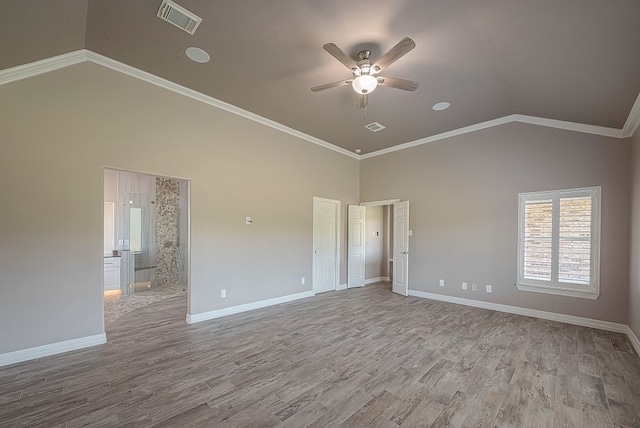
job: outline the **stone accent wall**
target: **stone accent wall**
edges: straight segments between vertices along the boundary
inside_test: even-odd
[[[160,287],[178,284],[182,263],[179,251],[179,223],[180,201],[180,190],[179,181],[173,179],[161,177],[156,177],[156,243],[157,247],[156,258],[156,262],[157,266],[155,279],[156,287]]]

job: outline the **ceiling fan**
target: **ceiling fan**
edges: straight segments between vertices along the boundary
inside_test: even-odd
[[[420,82],[397,78],[380,76],[379,73],[416,47],[415,43],[410,37],[405,37],[375,62],[371,64],[369,50],[363,50],[358,53],[358,61],[351,58],[334,43],[328,43],[323,46],[325,50],[349,69],[354,74],[352,78],[347,79],[321,85],[311,88],[312,92],[317,92],[336,87],[350,85],[358,95],[357,108],[363,108],[367,106],[369,93],[373,92],[378,85],[409,91],[416,91]]]

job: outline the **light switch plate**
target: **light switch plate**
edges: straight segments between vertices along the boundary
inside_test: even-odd
[[[492,285],[486,285],[486,292],[488,293],[492,293]]]
[[[464,282],[462,284],[462,288],[463,290],[467,290],[468,288],[468,283]]]
[[[222,289],[221,292],[221,298],[226,298],[226,289]]]
[[[442,279],[440,279],[439,284],[440,287],[444,287],[445,285],[445,281]]]

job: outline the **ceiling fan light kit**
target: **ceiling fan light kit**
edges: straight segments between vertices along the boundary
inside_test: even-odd
[[[410,37],[405,37],[375,62],[371,64],[369,50],[363,50],[359,52],[357,61],[350,57],[334,43],[328,43],[323,46],[325,50],[350,70],[352,74],[352,78],[313,87],[311,91],[316,92],[340,86],[351,85],[353,89],[358,95],[357,108],[366,108],[368,101],[368,94],[374,91],[378,85],[408,91],[414,91],[419,87],[419,82],[397,78],[378,76],[379,73],[415,48],[415,42]]]
[[[353,79],[352,86],[355,92],[359,94],[367,94],[372,92],[377,88],[378,82],[376,78],[372,75],[364,74],[366,75],[361,75]]]

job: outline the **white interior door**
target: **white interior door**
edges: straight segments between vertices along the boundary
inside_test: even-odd
[[[313,231],[313,243],[314,247],[313,266],[313,276],[312,281],[314,293],[320,293],[335,290],[337,283],[337,263],[338,259],[337,228],[339,208],[339,201],[318,200],[320,198],[314,198]]]
[[[366,206],[348,205],[348,280],[347,284],[349,288],[356,287],[361,287],[365,285],[365,220]]]
[[[393,279],[392,288],[393,292],[406,296],[408,295],[409,240],[409,201],[395,203],[393,206],[394,214],[393,237]]]

